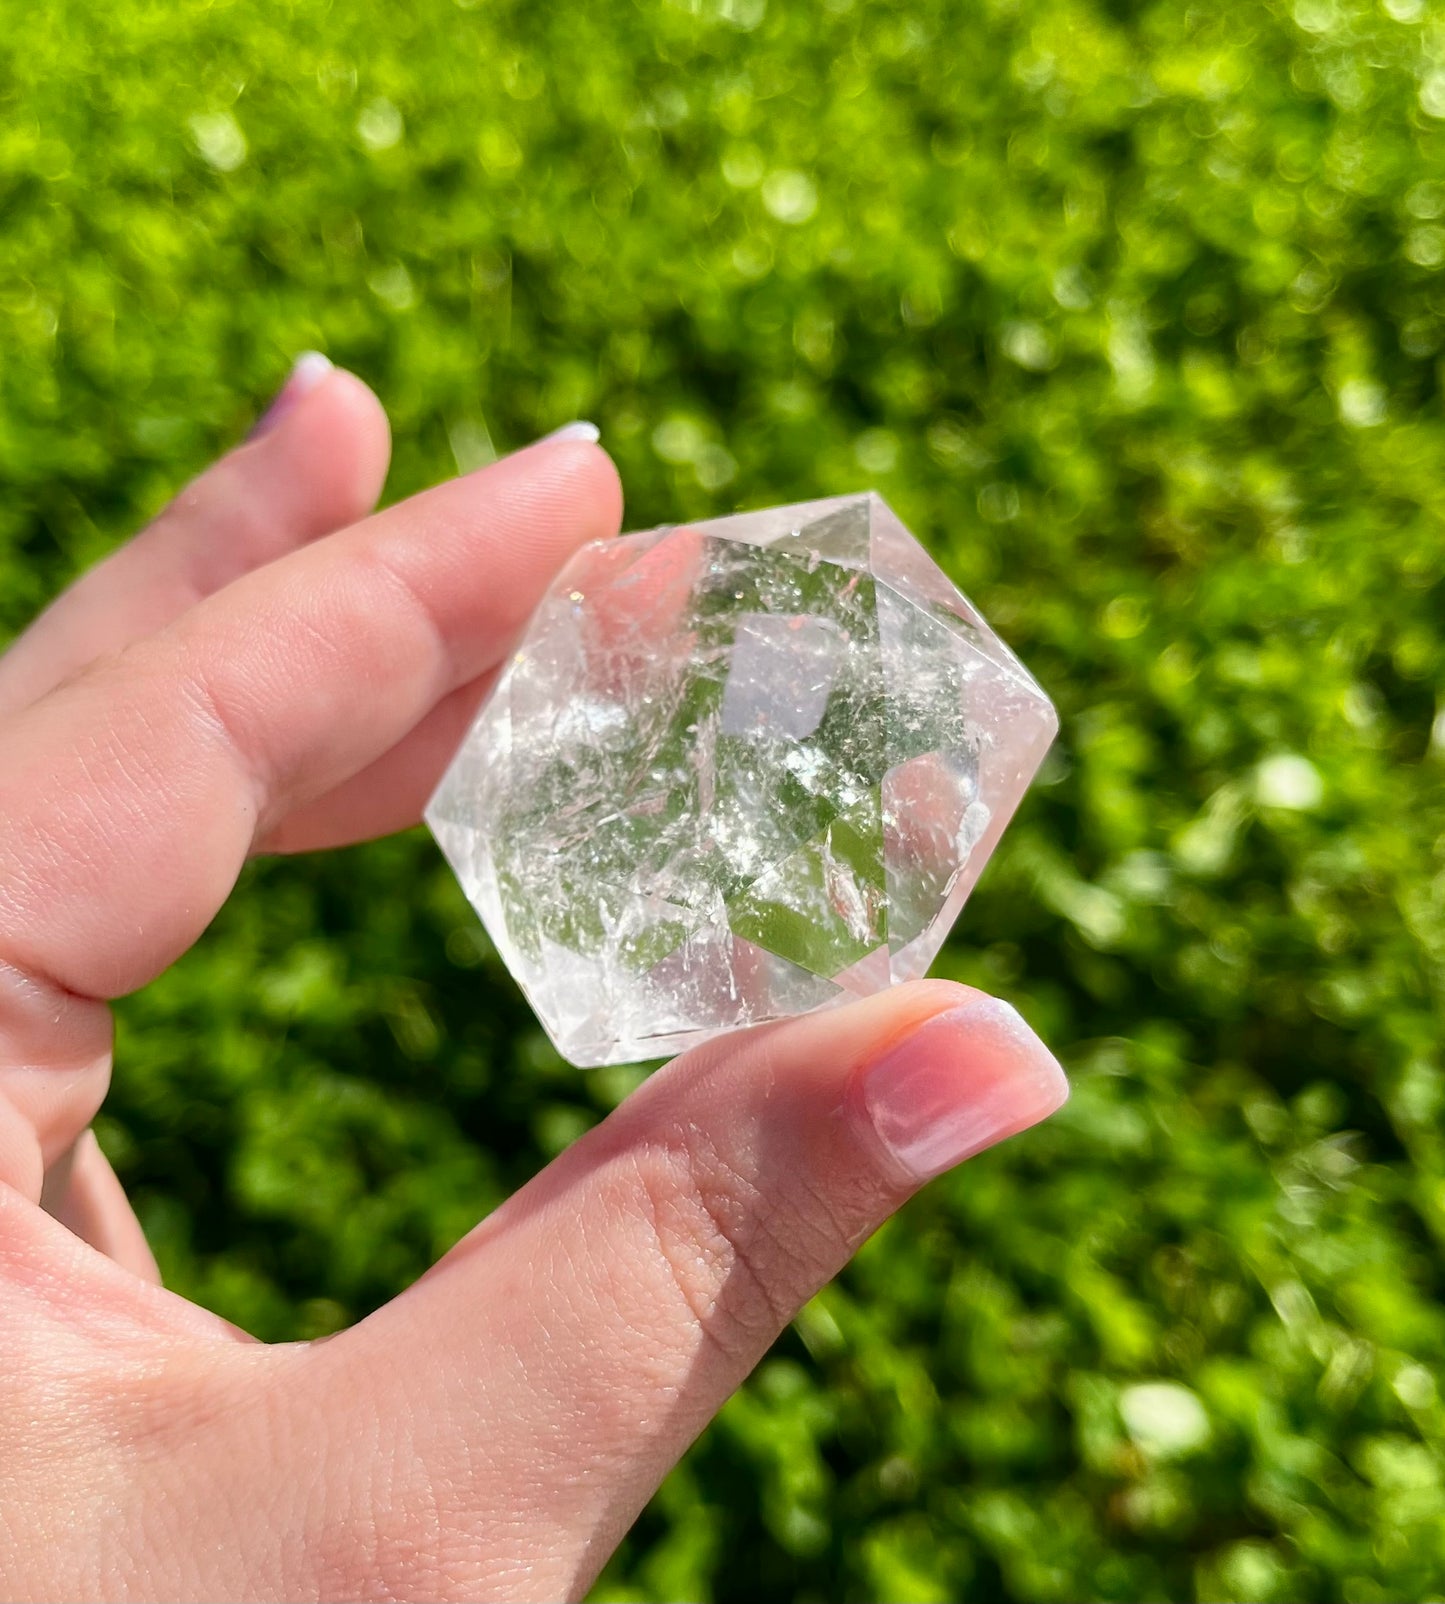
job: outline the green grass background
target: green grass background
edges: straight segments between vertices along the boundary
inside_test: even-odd
[[[1445,14],[1436,1],[726,0],[98,1],[0,2],[0,624],[11,628],[244,430],[300,348],[321,347],[372,382],[395,420],[394,498],[578,416],[596,419],[624,474],[633,526],[876,485],[929,544],[1056,696],[1064,735],[937,969],[1011,996],[1062,1054],[1076,1091],[1058,1119],[927,1189],[813,1305],[668,1482],[596,1589],[599,1600],[1391,1600],[1445,1596],[1442,1065],[1445,508]],[[269,1338],[326,1333],[384,1300],[636,1084],[637,1071],[574,1072],[545,1045],[428,841],[420,833],[330,857],[258,865],[193,954],[122,1008],[117,1083],[99,1127],[175,1286]]]

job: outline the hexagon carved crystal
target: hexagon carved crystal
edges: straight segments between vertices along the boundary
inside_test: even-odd
[[[629,535],[582,548],[551,587],[427,809],[427,820],[500,953],[559,1050],[578,1067],[660,1057],[737,1027],[872,993],[925,973],[1049,746],[1058,723],[1046,695],[877,495],[863,494]]]

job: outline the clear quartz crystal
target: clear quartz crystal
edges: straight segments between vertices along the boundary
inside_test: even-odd
[[[662,1057],[734,1028],[868,995],[927,971],[1058,728],[1053,706],[1033,679],[877,495],[863,494],[639,533],[583,547],[553,583],[429,805],[426,818],[497,948],[562,1055],[582,1067]]]

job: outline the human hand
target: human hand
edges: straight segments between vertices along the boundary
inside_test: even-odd
[[[579,439],[547,441],[368,518],[387,466],[387,427],[378,402],[359,381],[316,360],[299,368],[259,433],[203,475],[146,531],[83,579],[0,659],[0,1516],[0,1597],[23,1599],[551,1599],[579,1597],[671,1466],[803,1304],[928,1177],[1051,1113],[1067,1095],[1060,1068],[1010,1007],[951,982],[917,982],[852,1006],[746,1031],[683,1055],[483,1222],[412,1288],[352,1329],[324,1342],[266,1347],[162,1288],[138,1224],[88,1128],[111,1074],[110,999],[143,985],[187,949],[215,915],[249,853],[321,848],[413,824],[515,633],[558,566],[579,543],[617,531],[620,490],[606,455]]]

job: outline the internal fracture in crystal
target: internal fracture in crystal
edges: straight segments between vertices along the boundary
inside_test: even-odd
[[[1047,750],[1058,722],[1042,689],[875,493],[632,534],[583,547],[552,585],[428,807],[427,820],[500,953],[560,1052],[581,1067],[669,1055],[724,1031],[869,994],[926,972]]]

